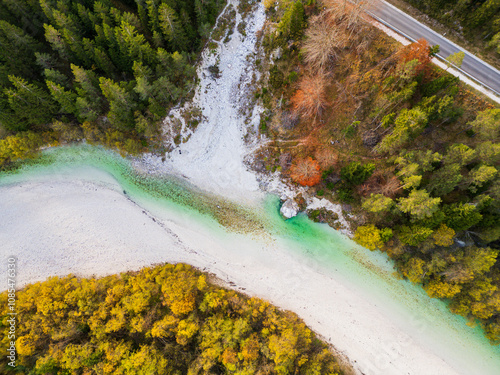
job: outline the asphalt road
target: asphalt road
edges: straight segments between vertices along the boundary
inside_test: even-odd
[[[417,40],[424,37],[430,45],[440,45],[440,51],[439,56],[445,58],[454,53],[461,51],[465,52],[465,57],[461,69],[479,83],[500,95],[500,71],[476,57],[467,51],[419,22],[410,16],[384,1],[380,1],[380,4],[369,13],[397,31],[410,39]]]

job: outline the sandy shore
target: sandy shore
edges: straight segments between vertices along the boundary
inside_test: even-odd
[[[14,254],[18,259],[18,285],[34,282],[51,276],[72,273],[80,276],[103,275],[138,269],[144,266],[164,262],[186,262],[237,285],[236,289],[264,298],[281,307],[296,312],[317,332],[353,361],[360,373],[369,374],[399,375],[403,374],[422,375],[474,374],[476,364],[455,362],[458,358],[441,358],[435,355],[433,348],[425,339],[426,331],[417,325],[400,326],[387,308],[373,303],[362,292],[316,270],[273,239],[227,233],[221,228],[208,227],[191,214],[165,210],[158,216],[154,216],[127,198],[118,187],[108,183],[104,185],[80,180],[76,176],[54,179],[54,176],[0,188],[0,211],[2,215],[0,238],[2,259]],[[97,173],[94,180],[103,178]]]

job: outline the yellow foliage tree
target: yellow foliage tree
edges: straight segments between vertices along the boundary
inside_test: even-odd
[[[25,335],[18,338],[16,342],[16,348],[19,355],[26,356],[30,356],[34,354],[36,349],[34,340],[33,339],[32,335],[28,334],[30,335]]]
[[[178,323],[176,337],[176,342],[181,345],[187,345],[192,337],[198,332],[199,328],[199,324],[191,318],[186,320],[182,320]]]
[[[293,313],[284,313],[267,302],[239,294],[207,283],[205,275],[188,265],[181,264],[142,269],[139,273],[126,273],[98,279],[78,279],[74,277],[52,278],[45,282],[27,286],[17,293],[19,309],[23,311],[23,318],[16,327],[19,364],[25,367],[27,373],[49,374],[55,371],[74,374],[119,374],[142,375],[190,374],[211,373],[216,369],[225,368],[226,372],[250,375],[269,370],[278,373],[335,374],[339,368],[333,355]],[[4,320],[8,297],[6,292],[0,294],[0,317]],[[6,352],[10,344],[7,335],[0,337],[0,351]],[[0,368],[6,366],[6,356],[0,358]]]
[[[374,224],[368,224],[370,225],[361,226],[357,228],[354,238],[354,242],[355,241],[362,246],[367,248],[372,251],[378,249],[382,248],[384,244],[382,238],[380,231]]]
[[[411,282],[416,283],[421,282],[424,274],[425,261],[419,258],[411,258],[402,269],[403,275],[408,278]]]
[[[453,243],[453,238],[455,235],[455,231],[444,224],[441,224],[440,226],[432,235],[435,245],[440,246],[451,246]]]
[[[451,298],[457,294],[461,291],[460,285],[453,283],[449,283],[438,280],[440,279],[436,279],[430,281],[425,287],[427,294],[432,298]]]

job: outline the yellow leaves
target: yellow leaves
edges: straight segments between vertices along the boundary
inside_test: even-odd
[[[444,224],[441,224],[439,228],[431,235],[434,240],[435,245],[440,246],[451,246],[453,243],[453,238],[455,235],[455,231]]]
[[[85,121],[81,126],[83,130],[84,136],[84,137],[87,141],[91,143],[96,141],[102,138],[104,136],[103,135],[99,128],[94,124],[88,121]]]
[[[167,315],[162,319],[156,322],[153,327],[150,334],[154,337],[167,337],[172,336],[178,324],[179,319],[171,315]]]
[[[104,342],[100,343],[98,349],[104,352],[106,360],[112,364],[117,364],[121,362],[123,358],[127,357],[131,350],[131,343],[123,341],[115,342],[110,341],[108,342]]]
[[[125,311],[120,307],[116,307],[111,309],[111,319],[106,323],[105,328],[105,332],[110,333],[118,331],[125,328],[127,323],[127,318],[125,314]]]
[[[404,267],[402,271],[404,276],[408,278],[411,282],[416,283],[421,282],[424,274],[424,269],[425,263],[422,259],[418,258],[411,258]]]
[[[221,289],[216,291],[206,293],[202,305],[202,311],[209,311],[214,310],[220,307],[225,308],[228,304],[227,296],[227,292]]]
[[[235,371],[236,369],[236,365],[238,362],[238,358],[237,354],[235,350],[231,348],[226,348],[222,354],[221,356],[221,360],[225,367],[230,371]]]
[[[124,284],[119,284],[115,286],[108,290],[107,295],[105,301],[106,304],[113,304],[117,302],[123,297],[126,292],[126,288]]]
[[[16,344],[17,351],[20,356],[30,356],[34,354],[36,349],[35,345],[35,341],[33,336],[29,334],[29,335],[22,336],[17,339]]]
[[[151,375],[149,374],[162,375],[171,374],[172,366],[164,355],[155,348],[147,345],[142,345],[139,351],[132,354],[122,362],[121,366],[123,369],[125,374],[130,375]]]
[[[161,287],[166,305],[171,309],[174,314],[180,316],[188,314],[195,308],[196,300],[196,296],[198,291],[197,286],[199,281],[197,276],[193,272],[192,267],[181,264],[175,266],[175,272],[162,272],[156,279],[156,281],[161,283]]]
[[[183,298],[179,300],[176,300],[170,303],[169,307],[175,315],[181,316],[190,313],[195,307],[195,301],[196,303],[195,297],[193,293],[189,293]]]
[[[290,328],[281,332],[281,335],[271,335],[269,338],[269,342],[268,346],[275,364],[275,371],[279,374],[288,374],[296,357],[298,356],[297,343],[298,339],[297,332]]]
[[[490,297],[483,300],[484,301],[475,302],[471,304],[471,310],[473,315],[481,319],[488,319],[500,312],[500,293],[493,293]]]
[[[146,325],[146,320],[143,315],[139,315],[134,317],[130,320],[130,332],[134,333],[137,332],[143,332]]]
[[[208,286],[206,280],[206,276],[204,275],[200,275],[197,282],[197,289],[200,291],[204,291],[206,290]]]
[[[425,286],[425,289],[428,295],[432,298],[451,298],[457,294],[461,291],[460,285],[452,283],[443,282],[439,280],[431,280],[428,285]]]
[[[146,311],[149,306],[150,302],[151,294],[148,290],[139,290],[135,293],[130,294],[122,299],[123,307],[130,312],[134,314],[138,314]]]
[[[270,9],[270,8],[275,6],[277,2],[275,1],[277,0],[263,0],[263,4],[266,9],[266,10]]]
[[[31,157],[36,150],[43,145],[44,142],[43,137],[38,134],[28,132],[24,133],[19,133],[13,136],[9,136],[3,139],[0,139],[0,165],[9,160],[15,160],[23,158]]]
[[[368,224],[370,225],[361,226],[357,228],[354,238],[354,242],[355,241],[362,246],[367,248],[372,251],[383,247],[383,243],[381,235],[380,230],[372,224]]]
[[[248,339],[244,341],[241,351],[239,355],[241,359],[247,362],[251,362],[257,360],[259,356],[260,347],[258,339],[256,334],[252,334]]]
[[[176,342],[181,345],[187,345],[192,337],[198,332],[199,328],[199,324],[191,319],[186,320],[181,320],[177,327]]]
[[[89,344],[81,345],[68,344],[65,349],[61,361],[64,369],[76,371],[86,365],[91,365],[91,358],[94,353],[93,347]]]

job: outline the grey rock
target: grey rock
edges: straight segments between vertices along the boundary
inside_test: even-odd
[[[280,155],[279,159],[279,163],[283,171],[285,171],[289,169],[292,163],[292,155],[289,153],[284,153]]]
[[[291,218],[297,215],[299,211],[299,207],[297,203],[292,199],[288,198],[283,204],[280,210],[280,213],[287,219]]]

